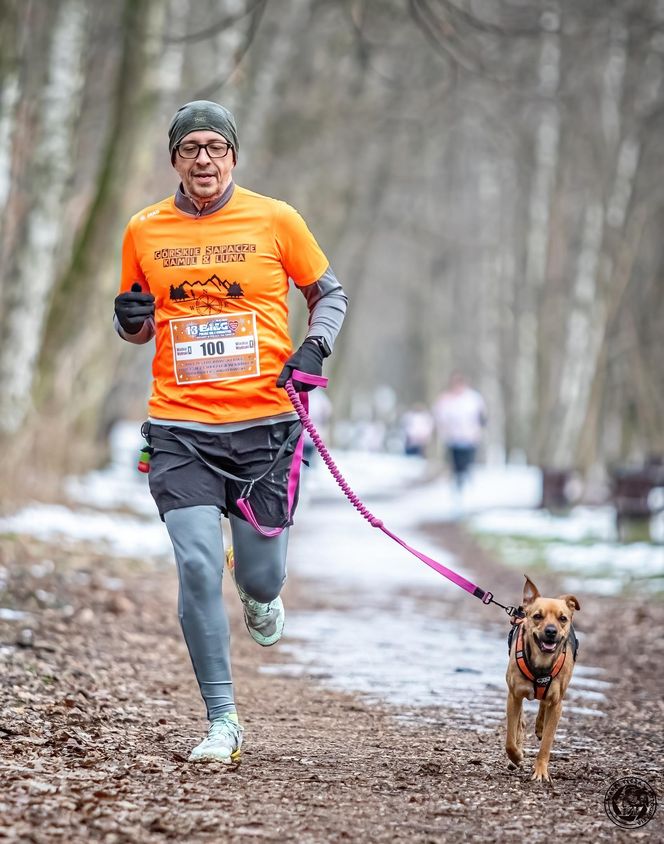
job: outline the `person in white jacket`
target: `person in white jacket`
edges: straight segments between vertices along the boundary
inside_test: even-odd
[[[480,393],[468,385],[463,374],[455,371],[451,376],[449,385],[434,403],[432,411],[435,420],[438,437],[446,450],[457,488],[461,489],[467,479],[469,471],[473,464],[487,420],[486,404]]]

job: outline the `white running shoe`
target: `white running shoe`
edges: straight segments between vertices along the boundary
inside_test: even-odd
[[[243,728],[239,725],[237,713],[228,713],[212,721],[209,728],[207,737],[193,749],[189,757],[190,762],[206,761],[215,762],[220,762],[224,764],[239,763],[240,759],[243,734]]]
[[[253,639],[262,646],[266,647],[275,644],[282,637],[285,619],[285,610],[280,596],[268,603],[261,603],[251,598],[235,581],[234,566],[234,555],[233,548],[229,547],[226,553],[226,561],[228,569],[232,576],[244,609],[244,617],[246,626]]]

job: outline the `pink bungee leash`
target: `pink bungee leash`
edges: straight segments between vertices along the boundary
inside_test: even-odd
[[[324,388],[328,382],[327,378],[295,370],[284,387],[305,429],[309,434],[315,446],[336,482],[351,503],[372,526],[378,528],[408,551],[434,570],[472,595],[482,600],[484,604],[494,603],[503,608],[511,616],[517,614],[517,608],[503,605],[496,601],[490,591],[484,590],[457,573],[412,547],[388,529],[381,520],[372,514],[350,487],[339,470],[303,405],[293,385],[292,379]]]

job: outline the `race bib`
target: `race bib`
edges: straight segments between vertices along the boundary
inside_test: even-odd
[[[226,316],[179,318],[170,320],[175,376],[178,384],[214,381],[252,377],[260,374],[259,365],[255,313],[247,312]]]

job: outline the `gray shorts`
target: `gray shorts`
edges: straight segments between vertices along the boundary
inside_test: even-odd
[[[299,481],[297,482],[289,513],[288,494],[293,456],[301,431],[301,422],[291,421],[251,427],[227,433],[206,432],[175,426],[155,425],[149,422],[144,423],[142,431],[147,442],[154,450],[150,461],[149,486],[161,517],[170,510],[200,505],[216,505],[226,517],[229,513],[245,519],[236,502],[239,497],[248,498],[258,523],[267,527],[284,527],[290,525],[297,504]],[[214,469],[234,475],[237,481],[225,477]],[[252,480],[260,477],[268,469],[267,474],[251,485]],[[276,459],[280,449],[288,441],[280,457]]]

